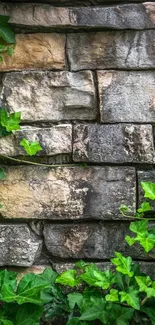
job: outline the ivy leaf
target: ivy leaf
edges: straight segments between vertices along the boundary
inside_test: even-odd
[[[140,303],[138,295],[139,291],[134,289],[134,287],[130,287],[126,292],[124,291],[119,292],[119,293],[121,297],[121,301],[122,303],[127,301],[128,305],[137,310],[140,310]]]
[[[150,234],[146,237],[141,237],[140,236],[139,241],[141,245],[145,250],[147,253],[155,247],[155,235],[151,234]]]
[[[7,112],[3,107],[0,111],[0,122],[3,127],[5,127],[5,128],[7,132],[11,132],[15,130],[19,130],[20,129],[20,125],[19,124],[21,120],[21,112],[17,112],[9,114]]]
[[[14,33],[12,29],[9,25],[8,23],[9,19],[9,17],[8,16],[4,16],[0,15],[0,36],[6,43],[15,44],[16,42]]]
[[[68,300],[70,308],[73,309],[74,309],[74,308],[77,303],[78,307],[81,303],[83,298],[82,294],[78,293],[71,293],[67,295]]]
[[[121,253],[117,252],[115,252],[116,258],[111,259],[111,261],[115,266],[116,264],[116,270],[121,273],[124,274],[129,275],[127,276],[131,277],[135,274],[134,273],[132,270],[132,258],[130,257],[124,257]]]
[[[152,209],[149,203],[148,202],[144,202],[140,205],[142,206],[137,210],[139,213],[144,213],[152,210]]]
[[[135,279],[139,286],[140,293],[141,292],[145,292],[147,296],[148,297],[155,297],[155,287],[154,282],[153,284],[149,276],[136,276]]]
[[[108,293],[105,297],[106,301],[117,302],[119,301],[118,292],[119,291],[115,289],[111,289],[109,295]]]
[[[49,279],[47,279],[43,276],[45,275],[36,275],[32,273],[28,273],[30,274],[26,274],[20,281],[16,292],[16,296],[15,300],[20,304],[26,303],[41,304],[40,294],[42,289],[50,288],[49,287]]]
[[[32,156],[36,154],[38,152],[42,150],[43,150],[39,143],[40,142],[30,142],[26,139],[24,138],[20,143],[21,146],[24,147],[25,151],[29,154],[28,155]]]
[[[3,169],[0,167],[0,180],[3,180],[7,178],[7,177]]]
[[[141,182],[142,189],[143,189],[145,194],[144,195],[145,198],[148,198],[152,200],[155,200],[155,184],[151,182]]]
[[[15,324],[18,325],[39,325],[40,323],[39,321],[43,313],[43,307],[32,304],[23,304],[23,305],[19,307],[17,312],[16,315],[16,320]]]
[[[106,304],[105,300],[102,298],[98,299],[95,300],[97,301],[93,303],[91,307],[86,308],[84,312],[82,314],[80,318],[80,320],[88,321],[97,320],[97,319],[102,321],[105,320],[106,316],[105,310]]]
[[[77,278],[77,271],[73,269],[69,269],[71,270],[64,271],[60,276],[58,276],[55,282],[58,283],[69,286],[73,287],[77,286],[80,282],[80,279]]]
[[[76,267],[82,269],[89,264],[87,263],[82,260],[81,260],[75,263],[75,265]]]
[[[148,234],[148,222],[147,220],[143,220],[141,221],[131,222],[129,229],[133,232],[139,235],[142,235],[142,233],[144,234]]]
[[[134,237],[126,236],[125,239],[129,246],[131,246],[137,241]]]
[[[108,289],[111,284],[109,276],[109,273],[108,275],[104,272],[102,272],[97,268],[95,264],[92,263],[85,267],[85,269],[84,273],[79,277],[83,280],[88,284],[92,286],[95,286],[100,287],[104,289]]]
[[[112,318],[115,323],[116,321],[116,325],[129,325],[129,320],[130,322],[133,317],[134,311],[134,309],[130,308],[126,308],[121,306],[118,304],[112,304],[110,312],[111,312]]]

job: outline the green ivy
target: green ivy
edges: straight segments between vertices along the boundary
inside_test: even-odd
[[[13,29],[10,26],[8,22],[9,22],[9,18],[8,16],[4,16],[0,15],[0,52],[1,54],[7,52],[9,56],[12,56],[14,52],[15,44],[16,43],[15,36]],[[3,61],[3,57],[4,56],[0,55],[0,61]]]

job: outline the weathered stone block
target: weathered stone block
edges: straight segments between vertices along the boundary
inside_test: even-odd
[[[32,69],[30,70],[41,69],[61,69],[65,68],[65,35],[61,34],[47,33],[39,33],[35,34],[20,34],[16,35],[16,45],[14,55],[10,57],[6,52],[3,57],[3,61],[0,65],[0,71],[20,70],[24,69],[27,70]]]
[[[119,251],[126,256],[130,255],[134,258],[141,259],[152,259],[153,251],[146,255],[142,247],[141,248],[138,244],[131,247],[129,247],[124,238],[127,234],[131,234],[128,228],[128,224],[110,223],[106,223],[102,224],[101,222],[98,224],[68,224],[60,225],[46,224],[44,230],[44,238],[46,247],[51,254],[57,258],[74,258],[79,259],[83,258],[96,259],[109,259],[114,256],[114,251]]]
[[[93,5],[98,3],[103,4],[116,3],[124,2],[124,0],[93,0],[93,2],[92,4],[92,0],[48,0],[48,3],[59,5],[61,2],[61,4],[70,5],[80,4],[85,5]],[[28,3],[26,2],[30,3],[35,1],[33,0],[18,0],[18,2],[21,2]],[[142,2],[145,0],[131,0],[127,1],[132,3],[135,2],[140,3],[138,2]],[[39,0],[36,2],[40,3],[44,3],[44,0]],[[11,1],[10,0],[5,0],[2,2],[6,3]],[[12,0],[12,2],[17,2],[17,0]]]
[[[103,123],[128,122],[139,122],[143,123],[150,122],[148,123],[155,122],[155,71],[149,71],[145,72],[143,71],[99,71],[98,74],[99,89],[100,103],[100,108],[101,120]]]
[[[105,32],[83,33],[69,34],[67,43],[68,53],[71,69],[74,71],[82,69],[110,69],[114,68],[133,69],[138,69],[155,68],[155,30],[149,30],[147,31],[125,31]]]
[[[1,215],[6,218],[45,219],[60,220],[67,219],[81,219],[85,218],[96,219],[122,219],[119,209],[121,204],[127,204],[131,209],[131,214],[135,213],[136,182],[135,175],[135,169],[131,167],[89,167],[85,168],[81,167],[47,168],[39,167],[21,166],[19,167],[11,167],[5,168],[7,176],[6,180],[0,182],[0,201],[4,205],[1,209]]]
[[[0,151],[1,155],[17,156],[25,154],[27,155],[25,151],[20,145],[21,140],[24,138],[31,142],[35,141],[39,142],[43,150],[38,152],[38,155],[45,156],[43,155],[49,156],[61,154],[72,154],[72,126],[69,124],[65,124],[63,125],[59,125],[48,128],[26,127],[21,127],[21,130],[15,132],[9,136],[0,138]]]
[[[85,124],[87,125],[82,124],[74,126],[73,157],[74,161],[97,162],[98,163],[123,163],[127,162],[138,163],[153,163],[154,159],[154,149],[152,131],[152,126],[150,125],[119,124],[115,125],[109,125]]]
[[[29,228],[26,224],[16,224],[18,225],[12,224],[0,224],[0,266],[8,265],[19,266],[27,267],[32,265],[37,257],[41,250],[42,242]],[[16,200],[18,200],[18,196],[16,196]]]
[[[83,27],[91,28],[96,27],[104,28],[121,29],[150,29],[155,27],[155,3],[133,4],[124,4],[115,6],[101,7],[74,7],[70,8],[64,7],[54,7],[50,5],[46,4],[16,4],[16,6],[13,4],[8,4],[7,7],[4,3],[0,5],[0,15],[8,15],[10,18],[9,22],[14,25],[19,27],[19,26],[31,28],[44,27],[44,28],[63,27],[71,28],[78,27],[78,28]]]
[[[34,72],[10,73],[6,74],[3,80],[2,103],[5,104],[10,112],[18,111],[22,111],[22,121],[26,122],[43,121],[52,121],[82,119],[90,120],[95,119],[97,112],[93,76],[91,72],[89,71],[74,73],[65,71],[61,72]]]
[[[149,202],[152,207],[153,211],[155,211],[155,201],[150,200],[146,198],[144,198],[144,192],[141,186],[141,182],[150,182],[155,183],[155,170],[153,169],[150,170],[138,171],[138,191],[139,195],[138,196],[139,202],[138,202],[140,207],[142,202],[146,201],[150,201]]]

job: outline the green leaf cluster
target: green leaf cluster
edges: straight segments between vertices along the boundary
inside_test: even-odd
[[[14,31],[13,30],[9,24],[9,18],[8,16],[4,16],[0,15],[0,53],[2,53],[7,52],[9,56],[12,56],[14,52],[14,46],[16,42],[15,37]],[[3,61],[3,57],[4,56],[0,55],[0,61]]]

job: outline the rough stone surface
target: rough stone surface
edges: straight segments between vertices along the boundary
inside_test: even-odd
[[[20,34],[16,35],[16,45],[14,55],[10,57],[6,52],[3,57],[3,61],[0,65],[0,71],[20,70],[24,69],[26,70],[45,69],[61,69],[65,68],[65,35],[61,34],[49,33],[38,33],[34,34]]]
[[[92,73],[88,71],[73,73],[65,71],[61,72],[49,72],[34,72],[10,73],[6,74],[3,80],[2,103],[6,105],[10,112],[18,111],[22,111],[22,121],[30,122],[39,121],[55,121],[80,119],[90,120],[95,119],[97,112],[93,77]]]
[[[7,265],[28,267],[32,265],[40,252],[41,251],[42,241],[35,235],[32,232],[26,224],[16,224],[18,225],[12,224],[0,224],[0,266],[2,266]],[[17,201],[17,196],[16,199]]]
[[[50,28],[57,27],[85,27],[90,28],[94,27],[118,29],[150,29],[155,27],[155,3],[133,4],[124,4],[111,7],[80,7],[82,8],[74,7],[70,8],[58,7],[54,7],[47,4],[16,4],[16,7],[13,3],[8,5],[4,4],[0,4],[0,15],[8,15],[10,18],[9,22],[16,26],[33,27],[31,28],[42,27]],[[27,13],[25,16],[25,12]]]
[[[101,122],[105,123],[126,122],[133,122],[144,123],[148,122],[150,123],[155,122],[155,71],[139,71],[99,71],[98,74],[99,89],[100,101],[100,106]]]
[[[145,254],[143,249],[138,244],[131,247],[130,248],[124,239],[127,234],[131,235],[129,229],[128,230],[129,225],[125,223],[106,223],[102,224],[101,222],[98,224],[72,224],[58,225],[46,224],[44,230],[44,238],[46,247],[52,256],[59,258],[74,258],[79,259],[83,258],[94,259],[109,259],[114,256],[114,251],[119,251],[127,256],[130,254],[133,258],[138,259],[152,259],[154,254],[153,249],[149,254]]]
[[[131,209],[131,213],[135,214],[135,204],[136,188],[135,169],[131,167],[89,167],[85,168],[81,167],[47,168],[39,167],[21,166],[19,167],[11,167],[5,168],[7,176],[6,180],[0,182],[0,200],[3,204],[1,211],[1,215],[6,218],[50,219],[55,220],[88,218],[93,219],[122,219],[119,209],[121,204],[127,204]]]
[[[127,162],[138,163],[153,163],[154,159],[154,149],[152,131],[152,126],[150,125],[119,124],[115,125],[80,124],[75,126],[74,128],[73,157],[74,161],[96,162],[99,163],[123,163]]]
[[[138,189],[139,197],[138,195],[139,202],[138,202],[139,204],[138,205],[140,206],[142,202],[147,201],[151,204],[153,211],[155,211],[155,201],[149,200],[145,198],[144,197],[144,192],[141,186],[141,182],[150,182],[155,183],[155,170],[153,169],[149,170],[142,170],[138,171]]]
[[[38,152],[37,156],[38,155],[45,156],[43,155],[49,156],[61,154],[72,154],[72,126],[69,124],[65,124],[63,125],[59,125],[48,128],[26,127],[21,127],[21,131],[17,131],[13,134],[9,136],[0,138],[0,153],[3,155],[15,156],[22,155],[27,155],[24,149],[20,145],[21,140],[25,138],[26,139],[31,142],[35,141],[39,142],[43,150]]]
[[[85,5],[94,5],[98,3],[102,4],[106,4],[119,3],[124,2],[124,0],[91,0],[44,0],[39,0],[36,2],[41,3],[49,3],[57,5],[61,4],[70,5],[80,4]],[[18,2],[21,2],[28,3],[26,2],[30,3],[35,1],[33,0],[18,0]],[[131,0],[127,1],[132,3],[135,2],[139,3],[145,1],[143,0]],[[4,3],[10,2],[10,0],[3,0]],[[17,0],[12,0],[12,2],[16,2],[17,4]]]
[[[73,71],[84,69],[111,69],[115,68],[132,69],[138,69],[155,68],[155,30],[149,30],[147,31],[124,31],[104,32],[82,33],[73,33],[68,35],[68,40],[67,45],[70,64]]]

